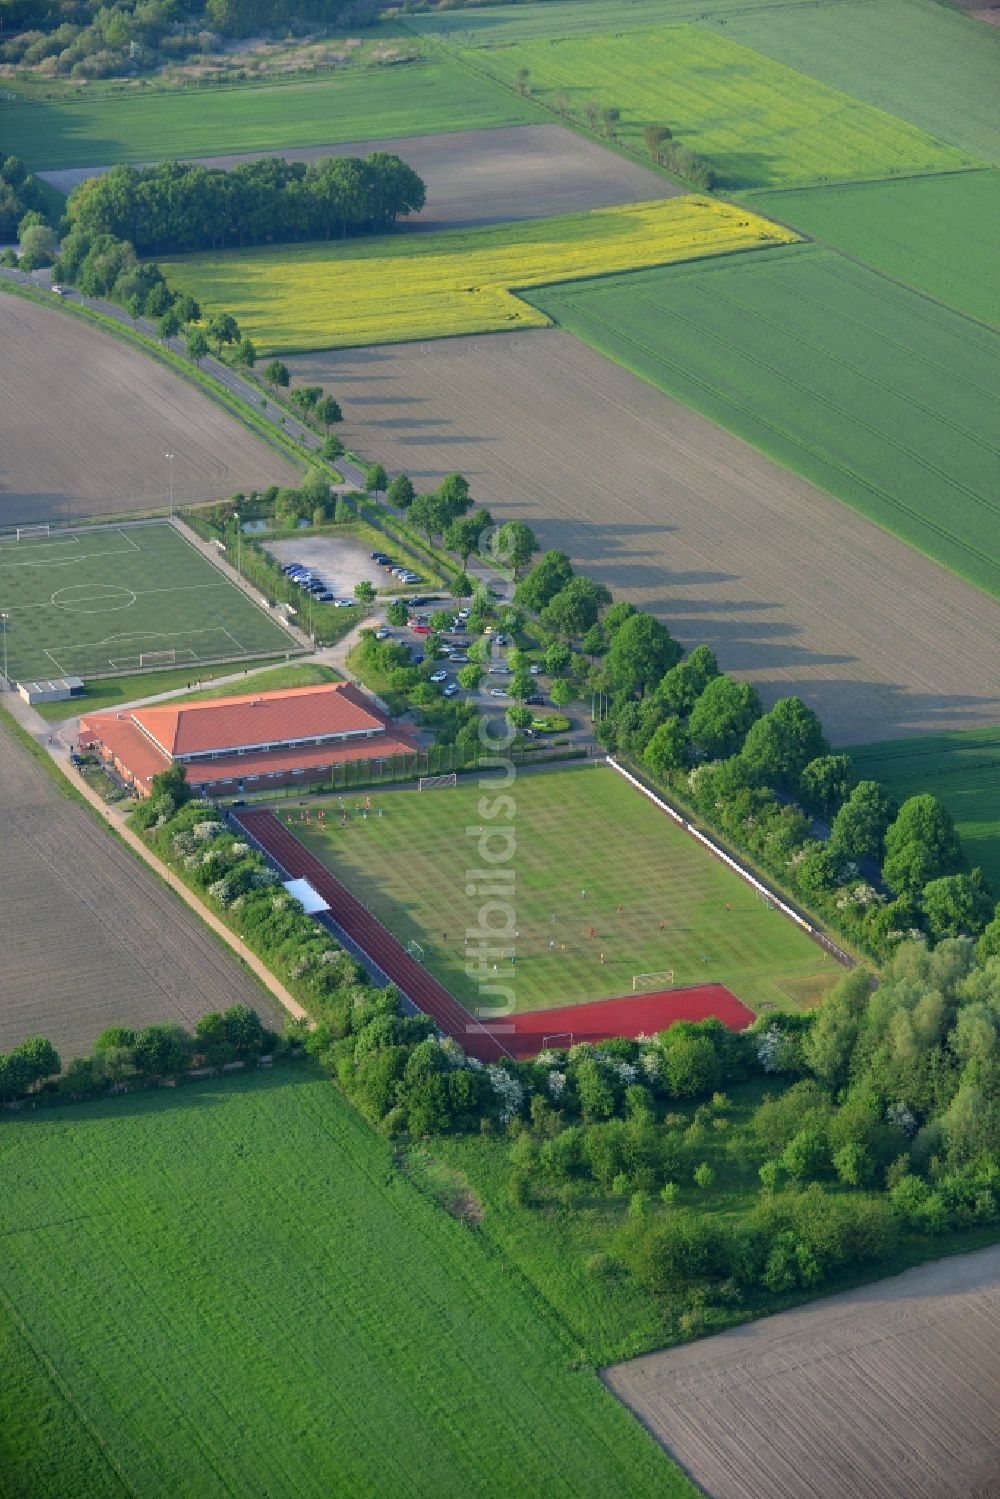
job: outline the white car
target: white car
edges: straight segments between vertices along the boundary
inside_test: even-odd
[[[443,670],[439,670],[433,673],[432,673],[429,679],[432,683],[439,683],[447,681],[447,672]]]
[[[530,664],[529,670],[531,675],[536,676],[541,675],[543,671],[543,667],[537,663]]]
[[[463,608],[457,611],[456,618],[459,620],[464,621],[469,618],[471,611],[467,608]]]
[[[444,697],[449,698],[453,697],[460,690],[457,683],[451,682],[443,690]]]
[[[384,626],[375,631],[375,638],[380,641],[391,638],[391,631]]]
[[[336,608],[341,608],[354,607],[355,603],[355,600],[350,598],[335,598],[332,605]]]
[[[489,690],[492,697],[506,699],[509,695],[505,689],[499,688],[493,688]]]

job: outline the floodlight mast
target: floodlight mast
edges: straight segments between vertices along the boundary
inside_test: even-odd
[[[7,652],[7,628],[9,616],[8,612],[4,611],[0,613],[0,621],[3,625],[3,671],[4,685],[5,691],[9,686]]]
[[[174,455],[171,451],[164,455],[169,464],[169,496],[170,518],[173,518],[174,503],[173,490],[173,465]]]
[[[236,530],[237,564],[237,574],[242,577],[241,570],[241,518],[238,512],[234,510],[233,515],[233,520],[235,524]]]

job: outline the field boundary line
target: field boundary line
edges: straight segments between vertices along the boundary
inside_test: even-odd
[[[659,794],[655,792],[612,756],[607,755],[607,764],[671,818],[674,822],[738,875],[788,919],[796,924],[847,968],[853,968],[858,965],[855,959],[813,924],[797,912],[772,889],[688,820]]]

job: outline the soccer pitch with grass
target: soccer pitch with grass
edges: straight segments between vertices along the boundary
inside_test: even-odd
[[[10,678],[22,681],[66,675],[87,677],[187,664],[194,670],[200,663],[299,653],[302,649],[297,640],[184,538],[174,526],[165,522],[126,527],[100,527],[56,532],[33,539],[0,541],[0,609],[7,614],[6,650]]]
[[[622,1405],[606,1392],[561,1320],[483,1240],[417,1190],[394,1163],[393,1151],[310,1065],[303,1063],[236,1078],[5,1118],[0,1127],[0,1468],[2,1493],[42,1499],[175,1499],[182,1494],[204,1499],[356,1499],[360,1495],[440,1496],[533,1494],[694,1499],[694,1488]]]
[[[709,159],[725,188],[881,178],[930,171],[949,171],[977,163],[977,159],[888,114],[712,31],[692,24],[659,29],[542,39],[469,51],[468,62],[515,84],[520,70],[527,69],[533,94],[540,102],[579,118],[589,103],[621,110],[617,131],[624,142],[645,153],[643,130],[647,124],[668,125],[682,145]],[[781,12],[770,10],[764,25],[781,30]]]
[[[994,596],[1000,597],[1000,518],[995,476],[1000,452],[994,408],[1000,380],[1000,340],[994,331],[832,252],[813,246],[797,246],[712,264],[605,278],[530,294],[531,300],[567,330],[854,507],[862,514]]]
[[[375,794],[372,814],[358,817],[349,794],[347,828],[341,826],[337,799],[328,807],[325,823],[300,821],[301,813],[277,812],[308,848],[401,940],[420,943],[427,968],[474,1014],[479,1000],[479,978],[466,975],[465,934],[476,927],[482,902],[476,881],[466,893],[466,870],[480,871],[477,881],[489,881],[489,866],[478,857],[480,827],[496,829],[493,850],[513,831],[514,856],[494,868],[514,872],[515,962],[500,960],[502,982],[516,989],[518,1011],[572,1004],[631,992],[633,974],[673,971],[673,986],[720,980],[750,1007],[797,1008],[818,998],[841,972],[814,943],[608,767],[593,766],[521,775],[506,789],[501,781],[465,782],[449,789]],[[513,817],[490,809],[504,793],[512,798]],[[491,963],[484,982],[494,982]]]
[[[203,305],[232,311],[260,349],[279,353],[544,326],[548,318],[510,291],[639,267],[650,267],[794,241],[799,236],[746,209],[714,199],[692,195],[491,227],[330,243],[235,250],[162,263],[172,285],[195,296]]]

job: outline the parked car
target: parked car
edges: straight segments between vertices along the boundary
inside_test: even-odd
[[[387,568],[393,568],[394,566],[392,557],[383,556],[376,559],[378,565]]]
[[[372,551],[370,554],[370,558],[380,564],[390,560],[384,552],[380,551]]]
[[[509,645],[509,637],[501,632],[495,635],[495,639],[499,645]]]
[[[391,638],[391,631],[386,627],[382,625],[375,633],[375,638],[380,641]]]
[[[411,664],[415,666],[422,664],[424,660],[424,655],[419,652],[411,652]]]
[[[489,675],[500,675],[505,676],[509,675],[509,669],[505,664],[499,663],[489,665],[488,672]]]
[[[415,634],[422,635],[428,635],[432,633],[430,627],[427,625],[417,623],[411,626],[410,627]]]
[[[468,664],[469,660],[468,656],[459,652],[452,652],[449,657],[449,660],[455,665],[463,665]]]
[[[534,676],[542,675],[543,671],[543,668],[541,664],[537,663],[532,663],[529,668],[530,674]]]
[[[356,601],[351,598],[342,597],[333,599],[333,604],[335,608],[341,608],[354,607]]]
[[[290,575],[303,570],[303,566],[296,562],[292,562],[282,567],[282,571],[286,574]]]
[[[432,673],[429,680],[433,683],[447,682],[447,672],[444,670],[439,670],[433,673]]]
[[[531,706],[535,706],[544,704],[544,697],[539,694],[532,694],[524,700],[526,705]]]
[[[457,619],[464,621],[470,617],[471,609],[463,607],[457,611]]]
[[[334,602],[334,594],[328,590],[324,590],[315,595],[318,602],[327,603]]]
[[[450,698],[456,695],[460,689],[457,683],[451,682],[443,689],[443,697]]]
[[[505,689],[499,688],[494,688],[490,689],[490,696],[497,698],[502,698],[506,699],[509,695]]]

